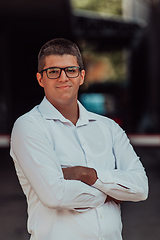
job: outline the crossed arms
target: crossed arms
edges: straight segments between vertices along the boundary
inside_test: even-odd
[[[11,155],[15,163],[19,179],[22,184],[25,193],[29,194],[31,187],[35,192],[37,197],[44,205],[50,208],[62,208],[71,209],[88,207],[93,208],[100,205],[109,200],[110,196],[116,201],[115,199],[123,201],[136,201],[145,200],[147,196],[148,190],[147,178],[144,171],[143,167],[126,140],[126,137],[119,133],[116,138],[114,145],[114,154],[117,158],[118,168],[112,170],[102,169],[104,168],[96,169],[80,166],[62,168],[57,153],[52,149],[51,145],[52,141],[48,141],[44,135],[44,131],[39,124],[39,122],[27,116],[27,117],[19,119],[16,123],[12,132],[11,149]],[[108,151],[108,159],[113,157]]]
[[[73,166],[75,167],[63,168],[62,169],[64,177],[64,179],[69,180],[76,180],[81,181],[91,186],[92,185],[96,182],[97,178],[98,179],[96,170],[93,168],[86,167],[82,166]],[[113,198],[109,196],[107,196],[105,202],[105,203],[109,201],[113,201],[117,203],[118,204],[122,203],[123,201],[118,200]]]

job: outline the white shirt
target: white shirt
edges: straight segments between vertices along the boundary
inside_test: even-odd
[[[23,190],[27,198],[28,206],[28,230],[31,235],[31,240],[91,240],[122,240],[121,233],[122,228],[120,206],[114,202],[108,202],[104,204],[107,194],[119,200],[130,201],[138,201],[147,199],[148,189],[148,184],[146,175],[143,167],[140,161],[129,142],[128,138],[122,129],[112,120],[93,113],[89,112],[78,102],[80,111],[80,116],[75,127],[68,119],[64,118],[58,110],[45,98],[40,104],[18,119],[14,125],[11,140],[11,155],[14,161],[17,174]],[[97,169],[98,179],[94,185],[90,186],[80,181],[72,180],[65,180],[63,176],[62,167],[76,166],[77,165],[85,166]]]

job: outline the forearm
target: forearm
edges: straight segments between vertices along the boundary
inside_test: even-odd
[[[64,174],[64,178],[68,180],[74,180],[83,182],[91,186],[91,185],[95,184],[95,183],[97,180],[98,179],[96,170],[92,168],[84,167],[80,166],[76,166],[74,167],[66,168],[62,168],[63,174]],[[117,203],[118,204],[122,202],[122,201],[117,200],[108,195],[106,195],[106,198],[105,203],[111,201],[113,201]]]
[[[74,166],[76,167],[62,168],[62,169],[64,177],[64,179],[69,180],[77,180],[85,183],[91,186],[92,185],[96,182],[97,178],[98,179],[96,170],[93,168],[86,167],[80,166]]]
[[[102,169],[100,165],[96,167],[98,179],[94,186],[110,196],[119,200],[128,201],[138,201],[145,200],[148,195],[148,180],[145,171],[141,162],[140,161],[124,131],[116,124],[113,133],[112,137],[113,135],[112,152],[114,154],[109,157],[113,159],[115,168],[109,169],[106,163]]]
[[[107,194],[116,199],[124,201],[139,201],[144,200],[147,198],[148,192],[148,181],[146,176],[142,169],[140,174],[140,172],[133,171],[129,172],[115,170],[115,171],[106,172],[104,171],[99,171],[98,174],[99,179],[98,180],[93,186]]]

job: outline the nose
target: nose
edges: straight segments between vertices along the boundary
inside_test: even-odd
[[[68,79],[68,78],[64,70],[65,69],[62,69],[61,74],[59,78],[59,81],[67,81]]]

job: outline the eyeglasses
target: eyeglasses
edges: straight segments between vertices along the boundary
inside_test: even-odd
[[[46,71],[46,74],[49,79],[55,79],[60,77],[61,75],[62,70],[64,70],[65,73],[68,78],[74,78],[78,77],[80,72],[81,68],[77,66],[71,66],[63,68],[57,67],[53,67],[47,68],[39,72],[40,73],[44,73],[42,72]]]

